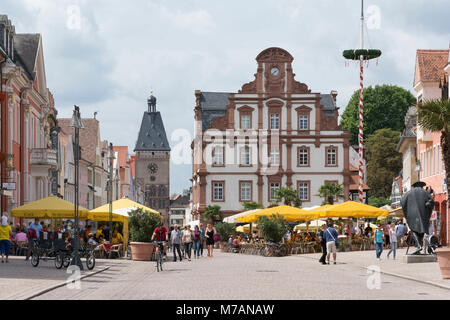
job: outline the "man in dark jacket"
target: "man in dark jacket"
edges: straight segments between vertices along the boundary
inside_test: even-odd
[[[325,223],[323,226],[322,224],[322,229],[320,232],[319,238],[322,249],[322,255],[319,261],[319,262],[323,264],[327,264],[326,262],[327,250],[326,245],[326,241],[324,236],[324,232],[328,227]]]
[[[425,191],[423,188],[426,184],[422,182],[417,182],[413,185],[413,189],[407,192],[403,197],[401,201],[403,212],[413,236],[417,250],[412,254],[420,254],[422,247],[424,234],[429,232],[429,222],[434,206],[434,202],[432,197],[429,192]]]

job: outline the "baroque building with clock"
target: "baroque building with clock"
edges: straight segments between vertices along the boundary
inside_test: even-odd
[[[135,178],[144,195],[144,205],[145,205],[160,212],[164,218],[164,222],[167,226],[169,219],[170,191],[170,147],[167,138],[162,118],[160,112],[156,110],[156,99],[153,95],[148,98],[148,110],[144,113],[137,142],[134,150],[136,154],[135,167]]]
[[[358,187],[355,181],[357,175],[350,164],[351,147],[349,142],[351,135],[338,124],[338,108],[336,104],[337,91],[328,93],[312,92],[306,84],[296,81],[292,65],[294,58],[286,50],[273,47],[263,51],[256,57],[257,67],[254,81],[244,84],[238,92],[204,92],[199,90],[195,91],[196,105],[194,110],[195,128],[195,138],[191,146],[193,151],[193,173],[192,177],[193,203],[192,213],[195,219],[202,219],[206,207],[210,205],[220,205],[224,217],[243,211],[243,202],[258,202],[267,207],[275,200],[276,190],[285,187],[291,187],[297,190],[304,207],[321,205],[323,199],[317,195],[320,186],[326,183],[343,184],[345,201]],[[365,192],[370,188],[364,186]]]

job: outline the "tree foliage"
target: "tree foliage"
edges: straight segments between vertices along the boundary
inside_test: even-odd
[[[275,198],[277,203],[282,202],[284,203],[284,205],[292,206],[300,208],[302,206],[302,202],[299,197],[298,191],[290,187],[286,187],[288,188],[281,188],[275,192]]]
[[[210,222],[213,223],[218,220],[222,220],[223,219],[223,215],[221,211],[221,207],[218,205],[211,205],[205,208],[204,218],[205,220]]]
[[[400,132],[387,128],[378,130],[367,140],[366,145],[367,171],[367,181],[368,185],[371,189],[369,192],[371,197],[381,197],[386,198],[390,197],[393,180],[402,168],[402,155],[396,151],[396,148],[400,138]]]
[[[283,216],[274,214],[269,218],[265,216],[259,217],[257,222],[264,236],[264,241],[269,242],[277,243],[281,242],[284,236],[289,229],[288,225],[285,221]]]
[[[398,131],[402,131],[404,126],[404,118],[409,107],[416,103],[416,98],[408,91],[398,86],[390,85],[378,85],[374,88],[371,86],[364,89],[364,140],[368,139],[376,130],[383,128],[390,128]],[[358,144],[359,121],[359,90],[356,90],[349,102],[342,116],[341,124],[344,129],[349,131],[352,135],[350,142],[353,146]]]
[[[390,205],[391,203],[390,198],[386,197],[369,197],[368,202],[369,205],[379,208],[383,207],[385,205]]]
[[[262,208],[263,208],[263,205],[259,203],[255,202],[243,202],[243,207],[244,211],[248,211],[257,209]]]
[[[324,204],[328,204],[333,205],[336,198],[344,198],[344,190],[343,185],[338,185],[330,183],[328,183],[321,186],[318,191],[319,192],[318,196],[323,197],[325,201],[324,200]]]
[[[430,100],[418,104],[418,124],[423,128],[430,131],[441,131],[441,145],[446,176],[447,192],[450,192],[450,99],[445,99],[443,100],[439,99],[437,100]]]
[[[138,208],[129,212],[129,221],[130,237],[131,241],[136,242],[151,242],[151,238],[156,227],[159,222],[161,222],[161,217],[159,214],[143,210],[142,208]]]
[[[230,223],[218,222],[215,226],[217,233],[219,233],[221,237],[222,241],[227,241],[231,235],[235,235],[236,233],[235,229],[235,225]]]

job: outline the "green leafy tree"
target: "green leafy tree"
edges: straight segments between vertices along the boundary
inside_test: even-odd
[[[215,226],[217,233],[219,233],[221,237],[222,241],[227,241],[231,235],[235,235],[236,233],[235,228],[236,228],[234,224],[228,223],[220,222],[215,225]]]
[[[258,224],[264,236],[264,240],[268,242],[278,243],[281,242],[284,236],[289,229],[288,225],[285,221],[283,216],[274,214],[269,218],[265,216],[258,217]]]
[[[223,219],[223,215],[221,211],[221,207],[218,205],[211,205],[205,208],[204,219],[214,224],[215,221],[221,220]]]
[[[366,145],[367,171],[367,182],[370,189],[370,196],[375,197],[389,198],[391,193],[393,178],[398,175],[399,172],[402,168],[402,155],[396,151],[396,148],[400,138],[400,132],[387,128],[378,130],[367,140]]]
[[[390,205],[391,203],[390,198],[384,197],[369,197],[368,202],[369,205],[379,208],[384,206],[385,205]]]
[[[156,227],[158,223],[162,220],[160,215],[156,213],[145,211],[141,208],[139,208],[129,212],[129,221],[130,237],[131,241],[136,242],[151,242],[151,238]]]
[[[292,206],[300,208],[302,205],[298,192],[294,189],[290,187],[286,187],[288,188],[281,188],[275,192],[275,198],[276,203],[284,202],[284,205]]]
[[[255,202],[243,202],[243,207],[244,211],[254,210],[256,209],[263,208],[263,205],[259,203]]]
[[[323,204],[328,204],[333,205],[336,198],[344,198],[344,189],[342,185],[336,184],[328,183],[321,186],[318,191],[319,192],[318,196],[325,198]]]
[[[364,140],[368,139],[376,130],[383,128],[390,128],[398,131],[402,131],[404,126],[404,118],[409,107],[416,103],[416,98],[408,91],[398,86],[390,85],[378,85],[374,88],[371,86],[364,89]],[[351,98],[344,112],[340,123],[345,130],[349,131],[352,135],[350,142],[353,146],[358,144],[359,121],[359,90],[356,90]]]
[[[418,104],[418,122],[421,127],[432,132],[441,132],[441,137],[440,139],[446,176],[447,191],[450,191],[450,99],[444,99],[442,100],[434,100],[426,101],[423,103]]]

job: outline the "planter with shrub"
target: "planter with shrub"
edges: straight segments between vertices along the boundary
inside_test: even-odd
[[[154,245],[151,241],[152,236],[155,229],[157,225],[161,220],[161,215],[144,210],[140,208],[129,212],[130,243],[132,258],[135,261],[150,261],[154,250]]]

